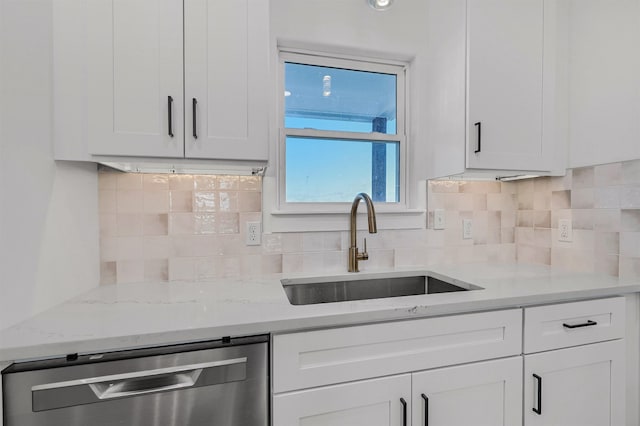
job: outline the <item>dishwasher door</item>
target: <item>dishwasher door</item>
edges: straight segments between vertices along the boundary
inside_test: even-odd
[[[71,361],[58,361],[58,366],[51,362],[18,364],[3,372],[4,426],[268,426],[268,345],[266,341],[256,343],[253,337],[246,344],[212,343],[108,354],[87,356]]]

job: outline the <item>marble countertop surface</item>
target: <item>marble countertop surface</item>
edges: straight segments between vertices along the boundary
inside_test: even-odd
[[[0,361],[26,360],[61,356],[71,353],[90,353],[216,339],[226,336],[237,336],[284,332],[325,327],[433,316],[627,294],[640,291],[640,282],[623,280],[613,277],[562,271],[545,266],[519,265],[471,264],[456,266],[402,269],[358,274],[359,278],[385,274],[429,271],[449,277],[458,282],[481,286],[482,290],[300,306],[290,305],[280,283],[281,275],[241,279],[222,279],[211,282],[142,283],[101,286],[14,326],[0,331]],[[312,274],[283,277],[288,278],[321,275]],[[346,273],[335,276],[353,276]]]

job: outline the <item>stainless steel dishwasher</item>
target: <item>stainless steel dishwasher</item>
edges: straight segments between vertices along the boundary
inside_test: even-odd
[[[39,361],[14,364],[3,372],[4,426],[267,426],[269,421],[268,386],[268,336],[259,336],[166,347],[78,356],[71,355],[64,359]]]

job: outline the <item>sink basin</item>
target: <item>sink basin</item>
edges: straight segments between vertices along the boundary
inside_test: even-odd
[[[392,276],[342,277],[309,278],[299,279],[285,279],[281,280],[285,292],[292,305],[304,305],[396,297],[406,296],[466,291],[481,289],[481,287],[459,282],[453,283],[445,281],[446,277],[436,277],[429,274],[420,275]]]

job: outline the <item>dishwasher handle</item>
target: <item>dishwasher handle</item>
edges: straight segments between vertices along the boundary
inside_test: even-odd
[[[238,358],[194,364],[140,371],[53,383],[32,386],[34,412],[84,404],[117,398],[122,398],[173,390],[184,389],[213,383],[197,384],[198,380],[205,370],[223,367],[244,367],[240,370],[230,371],[231,374],[224,374],[226,381],[244,380],[247,357]],[[88,387],[91,391],[92,398],[80,389]]]

